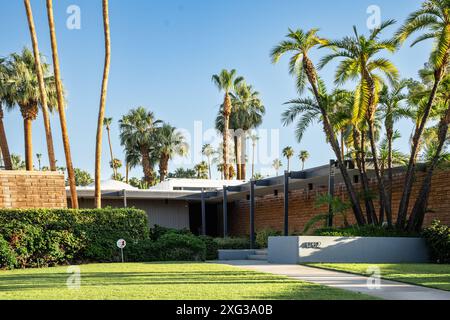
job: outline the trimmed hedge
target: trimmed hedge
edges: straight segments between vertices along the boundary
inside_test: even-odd
[[[343,228],[326,228],[316,229],[313,233],[314,236],[355,237],[420,237],[420,234],[414,234],[392,228],[388,228],[380,226],[372,225],[365,225],[363,226],[354,226]]]
[[[149,234],[147,216],[144,211],[133,209],[117,209],[108,208],[95,210],[44,209],[22,210],[0,210],[0,268],[15,268],[40,267],[81,262],[108,262],[119,261],[119,251],[116,246],[116,241],[121,238],[131,243],[141,240],[148,239]],[[12,252],[12,258],[8,253]]]
[[[438,221],[434,221],[430,227],[426,228],[423,232],[423,236],[426,240],[430,251],[431,258],[434,262],[441,263],[450,263],[450,226],[445,225]]]
[[[256,237],[256,244],[258,247],[263,249],[268,248],[268,238],[272,236],[281,236],[282,234],[281,232],[273,229],[264,229],[262,230],[257,232]]]

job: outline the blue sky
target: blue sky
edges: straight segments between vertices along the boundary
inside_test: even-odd
[[[260,92],[267,111],[262,128],[279,130],[279,149],[291,144],[296,151],[307,150],[312,155],[306,166],[324,165],[332,155],[319,125],[312,127],[299,145],[295,140],[292,127],[282,128],[280,120],[281,112],[285,109],[284,102],[297,96],[293,79],[288,75],[286,58],[277,65],[272,65],[269,57],[270,49],[283,38],[289,28],[320,28],[321,35],[332,39],[351,34],[353,24],[362,32],[368,32],[366,25],[368,5],[378,5],[381,9],[382,20],[395,18],[401,23],[408,14],[420,6],[420,0],[345,0],[339,1],[319,0],[315,1],[297,0],[238,0],[216,1],[193,0],[187,1],[110,0],[112,47],[112,61],[106,114],[115,120],[112,130],[114,152],[118,158],[122,158],[122,149],[119,142],[117,120],[131,108],[144,106],[153,111],[157,117],[169,122],[173,125],[194,132],[194,121],[202,121],[204,131],[212,127],[222,96],[211,82],[211,75],[225,68],[234,68]],[[74,166],[93,172],[94,166],[95,134],[104,56],[101,9],[101,0],[57,0],[54,4],[63,80],[68,94],[68,122]],[[31,45],[22,1],[3,1],[0,13],[0,56],[4,56]],[[427,61],[431,43],[424,43],[412,49],[407,44],[391,58],[398,67],[403,77],[416,77],[417,71]],[[23,124],[18,110],[5,114],[6,129],[12,152],[23,155]],[[51,60],[49,38],[44,1],[32,0],[41,52]],[[44,153],[44,164],[47,163],[43,126],[41,117],[34,124],[34,153]],[[67,9],[72,4],[81,8],[81,30],[66,29]],[[52,120],[58,164],[64,166],[64,157],[57,116],[53,115]],[[406,121],[397,124],[404,137],[396,146],[404,151],[413,124]],[[105,140],[103,151],[103,179],[110,176],[108,148]],[[320,73],[331,88],[335,65],[331,64]],[[267,166],[257,166],[257,171],[271,173]],[[135,169],[132,175],[141,176],[141,169]],[[294,160],[293,168],[300,168],[299,160]],[[324,52],[312,54],[316,61]],[[277,157],[278,150],[270,153]],[[171,171],[178,165],[172,163]]]

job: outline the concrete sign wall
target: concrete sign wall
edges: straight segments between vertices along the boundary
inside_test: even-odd
[[[322,263],[401,263],[412,262],[419,263],[428,261],[428,252],[424,239],[418,238],[352,237],[328,237],[306,236],[296,237],[269,237],[268,261],[272,263],[281,263],[292,264],[312,262]]]

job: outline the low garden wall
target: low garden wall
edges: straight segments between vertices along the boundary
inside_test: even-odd
[[[63,174],[57,172],[27,171],[8,171],[0,170],[0,209],[29,209],[38,208],[61,209],[67,207],[65,184],[65,179]]]
[[[421,238],[395,237],[332,237],[310,236],[293,236],[289,237],[269,237],[268,260],[271,263],[284,263],[288,264],[307,263],[311,262],[318,263],[421,263],[428,262],[428,252],[426,241]]]

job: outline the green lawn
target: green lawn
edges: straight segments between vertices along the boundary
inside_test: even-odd
[[[5,271],[0,271],[0,299],[132,299],[212,299],[216,300],[229,299],[371,299],[368,296],[290,279],[286,277],[243,270],[236,267],[205,263],[118,263],[114,264],[93,264],[81,266],[81,285],[79,289],[68,289],[66,283],[68,276],[67,267],[62,267]]]
[[[367,275],[367,267],[377,265],[380,269],[382,278],[394,280],[407,283],[436,288],[450,291],[450,264],[438,265],[440,264],[346,264],[316,263],[307,265],[323,268],[349,272],[358,274]]]

